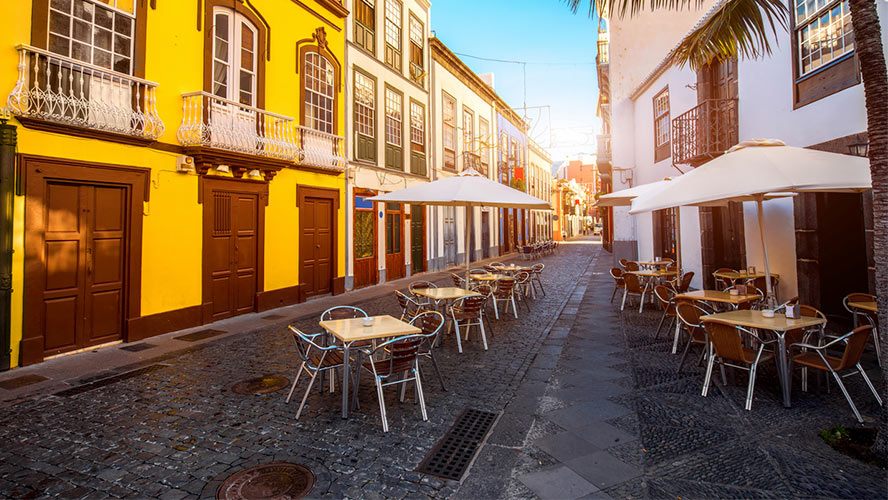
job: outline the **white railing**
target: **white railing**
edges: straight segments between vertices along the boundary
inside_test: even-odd
[[[294,118],[269,112],[252,106],[245,105],[202,91],[183,94],[183,120],[177,133],[178,139],[183,146],[202,146],[296,162],[302,165],[339,170],[344,169],[345,163],[343,138],[299,126]]]
[[[7,105],[17,116],[36,119],[155,140],[163,134],[164,125],[157,113],[156,104],[156,88],[158,84],[23,44],[16,46],[19,55],[17,83],[7,98]]]

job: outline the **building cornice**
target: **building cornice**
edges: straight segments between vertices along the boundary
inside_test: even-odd
[[[339,1],[335,0],[313,0],[317,3],[338,17],[343,19],[348,16],[349,12]]]

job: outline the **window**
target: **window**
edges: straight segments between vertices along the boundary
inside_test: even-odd
[[[657,162],[670,157],[670,127],[671,125],[670,116],[669,92],[668,87],[653,97],[654,136],[655,142],[655,162]]]
[[[804,76],[854,50],[854,35],[852,30],[850,9],[847,1],[811,0],[796,0],[795,24],[798,46],[798,76]]]
[[[375,215],[374,203],[369,201],[364,196],[355,196],[354,225],[354,229],[355,237],[354,241],[355,249],[355,259],[372,258],[375,254],[374,227]]]
[[[355,0],[354,4],[355,14],[355,43],[365,49],[375,54],[375,0]]]
[[[376,83],[373,78],[357,70],[354,73],[354,127],[357,135],[356,139],[355,152],[356,159],[376,160],[375,120],[376,112]]]
[[[221,8],[214,12],[214,34],[212,78],[212,93],[220,98],[232,100],[248,106],[255,106],[256,89],[257,61],[256,53],[257,35],[255,27],[241,14]]]
[[[401,71],[401,46],[402,6],[399,0],[386,0],[385,13],[385,63],[397,71]]]
[[[475,152],[474,120],[474,115],[471,109],[467,108],[463,108],[463,121],[464,143],[464,150],[472,152]]]
[[[659,256],[674,259],[676,258],[675,224],[676,208],[669,208],[664,210],[659,210],[654,212],[654,229],[655,253]]]
[[[54,53],[129,75],[133,74],[133,60],[135,25],[135,0],[51,0],[49,11],[48,49]]]
[[[456,120],[455,116],[456,108],[456,103],[454,99],[445,93],[442,99],[443,104],[442,109],[443,129],[444,169],[456,170]]]
[[[385,93],[385,110],[386,114],[385,129],[385,138],[387,143],[397,146],[401,146],[402,142],[402,95],[390,88],[386,88]]]
[[[331,134],[334,134],[335,94],[335,70],[333,65],[326,57],[316,52],[306,52],[304,56],[304,124],[312,129]]]
[[[479,119],[479,136],[481,143],[481,147],[479,152],[481,156],[482,174],[487,175],[489,164],[489,145],[490,139],[489,123],[485,118],[481,117]]]
[[[401,205],[396,203],[386,203],[386,254],[393,254],[401,253],[402,249],[401,234]]]
[[[410,124],[411,128],[411,132],[410,136],[411,140],[411,151],[419,153],[424,153],[425,149],[424,148],[424,107],[419,103],[411,101],[410,106],[410,113],[411,119]]]
[[[423,50],[424,46],[424,24],[411,13],[409,21],[410,53],[410,79],[422,87],[425,75]]]

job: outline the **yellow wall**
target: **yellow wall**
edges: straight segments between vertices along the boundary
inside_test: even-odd
[[[176,154],[156,149],[32,130],[18,126],[18,153],[151,168],[150,200],[143,208],[141,312],[144,316],[201,304],[202,240],[202,206],[197,203],[198,175],[176,173]],[[176,132],[182,119],[182,93],[203,90],[203,31],[196,31],[196,2],[161,1],[156,10],[148,9],[148,31],[145,78],[158,83],[157,108],[166,130],[159,142],[177,145]],[[345,276],[345,196],[343,175],[327,175],[286,168],[269,183],[269,204],[266,208],[264,291],[298,285],[299,279],[297,185],[332,188],[340,190],[337,242],[338,276]],[[317,27],[324,26],[330,51],[343,63],[344,31],[337,31],[295,3],[276,0],[253,0],[253,4],[271,25],[271,60],[266,62],[266,110],[298,119],[300,113],[299,76],[296,72],[296,41],[310,37]],[[0,18],[8,21],[0,34],[0,99],[15,86],[17,75],[18,54],[13,47],[21,43],[30,44],[31,0],[0,1]],[[18,363],[22,323],[24,197],[15,198],[15,227],[13,265],[12,366]],[[341,88],[338,97],[338,135],[343,135],[344,113],[344,93]],[[307,1],[321,15],[342,27],[343,22],[313,2]]]

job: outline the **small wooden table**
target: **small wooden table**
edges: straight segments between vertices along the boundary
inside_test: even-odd
[[[722,313],[718,313],[704,316],[700,319],[704,322],[718,320],[730,324],[743,327],[772,331],[776,334],[778,341],[778,374],[782,388],[783,403],[786,408],[790,407],[790,386],[791,376],[788,372],[786,348],[785,343],[785,333],[791,330],[808,328],[826,323],[826,319],[805,316],[795,319],[786,318],[784,314],[776,314],[770,318],[762,316],[762,311],[752,310],[736,310]]]
[[[673,298],[676,302],[680,300],[696,300],[714,303],[722,303],[729,304],[735,309],[741,304],[752,302],[761,298],[758,294],[744,295],[733,295],[728,292],[713,290],[696,290],[677,295]],[[680,322],[676,321],[676,324],[672,354],[676,354],[677,352],[680,333]]]
[[[469,277],[471,280],[482,281],[495,281],[508,276],[500,274],[490,273],[485,274],[470,274]]]
[[[744,270],[740,271],[720,272],[713,273],[716,277],[733,281],[755,279],[761,277],[766,277],[766,273],[762,271],[757,271],[751,274]],[[779,279],[779,274],[775,273],[771,273],[771,277]]]
[[[342,418],[348,418],[349,406],[348,394],[349,390],[349,367],[350,349],[353,342],[422,333],[421,329],[415,326],[388,315],[372,316],[373,324],[369,326],[364,326],[364,318],[355,318],[321,321],[320,326],[342,341],[344,349],[343,355],[342,398]]]
[[[639,266],[644,267],[652,268],[668,266],[673,264],[673,261],[665,260],[656,260],[654,261],[635,261]]]
[[[497,265],[492,267],[501,271],[508,273],[517,273],[525,268],[522,266],[518,266],[513,264],[511,265],[505,265],[501,266]]]
[[[441,287],[439,288],[430,288],[414,290],[413,294],[424,296],[432,299],[436,301],[445,300],[450,300],[468,296],[481,295],[477,292],[457,287]]]
[[[877,303],[875,302],[849,302],[848,306],[855,309],[860,309],[871,312],[878,312]]]

